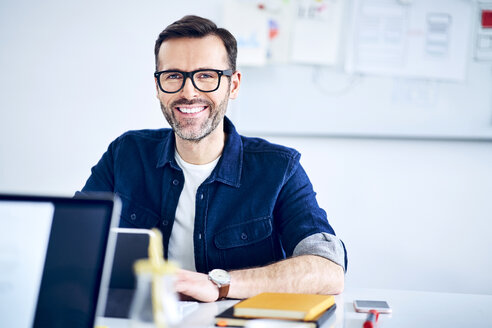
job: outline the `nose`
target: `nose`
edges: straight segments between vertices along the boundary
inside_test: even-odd
[[[199,96],[198,91],[194,86],[190,77],[188,77],[185,79],[185,83],[181,91],[182,96],[187,99],[189,99],[194,98]]]

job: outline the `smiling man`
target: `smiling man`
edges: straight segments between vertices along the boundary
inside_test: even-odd
[[[237,98],[242,76],[236,68],[237,47],[235,38],[226,29],[218,28],[212,21],[196,16],[187,16],[170,25],[160,33],[155,46],[156,70],[154,74],[157,94],[164,115],[172,129],[129,131],[115,140],[93,170],[82,192],[107,191],[118,193],[123,203],[120,227],[159,228],[163,234],[165,257],[179,263],[181,268],[175,288],[184,296],[207,302],[225,298],[246,298],[264,291],[336,294],[343,290],[347,260],[345,247],[328,222],[325,211],[318,206],[311,183],[299,162],[300,154],[293,149],[270,143],[262,139],[245,137],[238,134],[230,120],[225,116],[229,99]]]

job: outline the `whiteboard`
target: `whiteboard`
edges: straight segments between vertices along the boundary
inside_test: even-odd
[[[427,80],[357,75],[351,75],[320,67],[284,66],[242,69],[243,77],[239,98],[231,107],[231,115],[241,133],[269,135],[346,136],[401,137],[469,139],[481,139],[492,140],[492,70],[490,64],[470,63],[467,79],[463,83]]]
[[[298,65],[290,64],[272,64],[262,67],[240,67],[242,78],[240,97],[231,105],[230,114],[243,134],[279,135],[385,137],[448,139],[492,140],[492,61],[479,61],[474,58],[479,22],[479,6],[476,2],[463,0],[438,0],[443,3],[454,4],[468,9],[458,21],[455,16],[453,29],[458,30],[466,21],[468,25],[466,38],[460,39],[460,44],[451,38],[450,47],[461,51],[463,60],[461,66],[448,65],[449,69],[458,71],[446,75],[462,77],[458,79],[436,78],[436,74],[410,76],[413,70],[406,70],[406,75],[366,71],[347,70],[343,62],[349,60],[351,54],[345,53],[348,44],[340,44],[343,63],[333,66]],[[347,6],[341,39],[350,44],[351,8]],[[414,0],[413,5],[419,4],[432,5],[422,0]],[[399,1],[371,1],[378,3],[395,3]],[[351,0],[352,5],[363,0]]]

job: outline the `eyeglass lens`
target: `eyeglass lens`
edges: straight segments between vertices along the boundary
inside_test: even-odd
[[[194,73],[191,77],[196,88],[202,91],[206,92],[215,90],[218,87],[220,75],[215,71],[209,70],[211,71],[199,71]],[[185,82],[183,73],[178,72],[167,72],[160,74],[160,84],[163,90],[167,92],[175,92],[182,88]]]

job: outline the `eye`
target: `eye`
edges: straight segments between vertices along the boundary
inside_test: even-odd
[[[203,80],[209,79],[213,79],[215,78],[217,74],[214,72],[199,72],[196,74],[196,78]]]
[[[173,72],[164,74],[163,75],[164,80],[178,80],[182,79],[182,74],[176,72]]]

